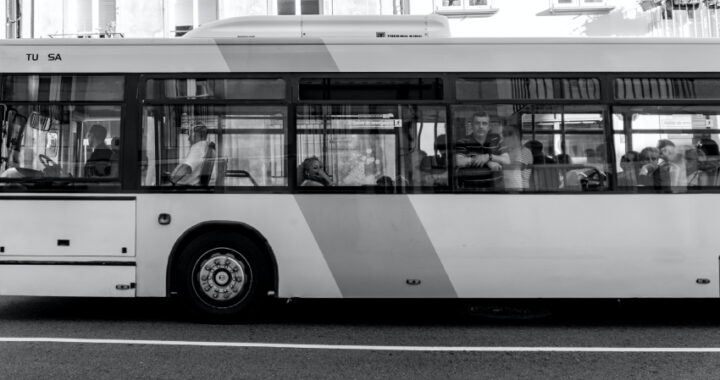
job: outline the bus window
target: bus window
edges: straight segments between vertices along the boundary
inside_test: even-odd
[[[399,163],[404,177],[414,186],[422,186],[427,188],[423,192],[432,191],[426,187],[443,187],[448,186],[448,162],[446,120],[446,113],[444,107],[427,107],[416,107],[412,120],[404,122],[399,147]]]
[[[715,100],[720,99],[720,80],[709,78],[616,78],[614,84],[614,97],[618,100],[639,100],[643,99],[650,100],[691,99],[698,99]]]
[[[299,167],[297,183],[301,186],[315,185],[354,186],[374,187],[381,191],[405,191],[409,188],[431,187],[447,185],[447,156],[445,151],[446,119],[444,107],[393,105],[335,105],[331,106],[309,105],[299,107],[297,119],[298,131],[297,143],[298,161],[306,164]],[[313,179],[317,172],[309,170],[313,162],[327,173],[327,178]]]
[[[8,75],[4,77],[1,98],[6,101],[123,101],[124,76],[110,76],[36,75]]]
[[[265,99],[284,99],[286,95],[286,88],[285,79],[269,79],[256,78],[230,79],[194,78],[184,78],[180,79],[148,79],[146,86],[146,99],[248,99],[252,100]]]
[[[589,191],[606,189],[608,185],[607,147],[605,143],[602,106],[542,106],[515,104],[486,106],[457,106],[453,108],[454,131],[453,154],[455,169],[455,187],[461,190],[474,191],[537,191],[546,192],[569,191]]]
[[[458,100],[476,100],[499,99],[517,100],[576,99],[600,100],[600,81],[596,78],[515,78],[473,79],[463,78],[456,81],[456,96]]]
[[[141,173],[143,186],[198,187],[232,187],[287,186],[285,137],[286,115],[284,107],[261,106],[249,106],[179,105],[175,106],[148,106],[144,108],[142,163]]]
[[[56,184],[96,182],[101,185],[119,186],[119,151],[113,141],[120,141],[120,106],[72,106],[48,106],[18,105],[12,107],[7,113],[13,117],[5,125],[7,137],[3,144],[3,156],[1,182],[25,183],[30,182],[46,186]],[[57,181],[44,181],[51,178]]]
[[[339,186],[374,186],[379,183],[389,186],[394,183],[399,174],[396,159],[396,130],[401,127],[402,121],[397,115],[397,106],[364,106],[360,105],[344,106],[308,106],[298,107],[297,119],[298,141],[297,148],[299,161],[309,157],[318,157],[324,165],[324,169],[332,179],[332,184]],[[303,178],[298,178],[298,184],[303,184]]]
[[[633,106],[631,107],[615,107],[613,119],[616,124],[615,144],[618,166],[618,184],[620,188],[661,192],[680,192],[692,189],[715,187],[719,186],[720,156],[717,145],[720,140],[720,107],[680,106]]]
[[[438,78],[319,78],[308,78],[300,80],[299,87],[299,99],[304,100],[345,100],[349,99],[358,100],[443,100],[443,81]]]

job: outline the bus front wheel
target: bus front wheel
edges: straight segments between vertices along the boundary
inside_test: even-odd
[[[198,316],[218,320],[228,320],[249,315],[257,306],[259,299],[267,289],[268,275],[267,267],[264,263],[262,251],[253,241],[241,235],[233,235],[221,233],[209,233],[196,238],[183,249],[177,269],[180,282],[180,294],[185,304]]]

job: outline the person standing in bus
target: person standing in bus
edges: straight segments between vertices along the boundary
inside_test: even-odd
[[[471,129],[470,133],[456,142],[456,148],[458,152],[455,157],[457,167],[487,167],[494,171],[501,171],[503,165],[510,164],[510,158],[507,149],[499,135],[495,133],[489,133],[490,127],[490,116],[486,113],[477,113],[472,117],[471,124]]]
[[[674,188],[687,186],[686,168],[685,167],[684,156],[678,152],[675,145],[671,140],[661,139],[658,143],[658,148],[660,152],[660,167],[659,167],[662,180],[661,184],[664,186],[668,185]],[[667,181],[665,178],[667,175]]]
[[[655,147],[646,147],[640,151],[639,158],[639,163],[640,169],[638,173],[638,185],[645,186],[649,186],[653,184],[652,173],[657,169],[659,157],[659,150]]]
[[[481,189],[494,191],[503,189],[503,165],[510,165],[510,157],[499,133],[490,132],[490,116],[484,112],[473,114],[471,121],[469,134],[455,142],[455,150],[456,177],[458,188]]]
[[[111,163],[113,155],[112,149],[105,143],[105,139],[107,136],[107,132],[106,128],[99,124],[91,125],[87,135],[88,143],[92,151],[86,162],[84,169],[84,177],[106,177],[111,175]]]
[[[657,151],[659,152],[659,159],[656,164],[650,163],[642,167],[640,174],[642,176],[648,176],[652,178],[652,184],[656,190],[667,190],[676,191],[687,186],[687,182],[686,171],[683,157],[677,153],[676,146],[671,140],[663,139],[658,141]]]
[[[188,132],[188,140],[191,145],[190,149],[184,161],[175,168],[170,175],[170,182],[176,185],[200,185],[200,181],[204,165],[206,161],[212,154],[211,143],[207,141],[208,129],[203,123],[197,122],[191,126]]]

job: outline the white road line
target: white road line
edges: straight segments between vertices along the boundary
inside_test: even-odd
[[[0,337],[0,343],[55,343],[133,345],[182,346],[211,347],[246,348],[270,348],[293,349],[330,350],[398,351],[431,352],[578,352],[601,353],[720,353],[720,347],[547,347],[479,346],[393,346],[371,345],[345,345],[311,344],[262,343],[242,342],[219,342],[185,341],[145,340],[110,339],[51,338],[47,337]]]

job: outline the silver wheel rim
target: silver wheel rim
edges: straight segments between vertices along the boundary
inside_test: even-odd
[[[203,254],[197,262],[193,271],[194,275],[193,283],[196,291],[201,297],[213,305],[232,306],[246,297],[249,286],[251,273],[248,265],[239,252],[228,248],[215,248]]]

